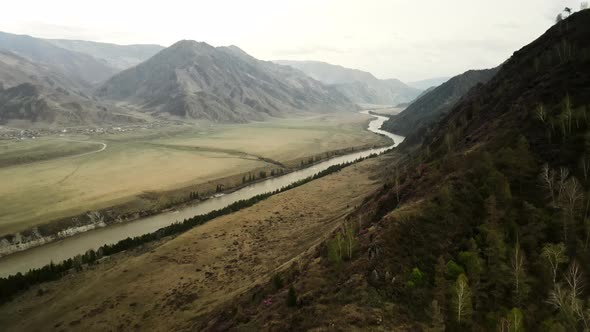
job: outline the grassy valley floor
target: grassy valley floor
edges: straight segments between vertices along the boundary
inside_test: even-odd
[[[139,249],[113,256],[79,273],[72,273],[59,281],[42,284],[31,289],[13,301],[0,306],[0,325],[7,331],[66,330],[102,331],[109,330],[150,330],[165,331],[190,328],[208,313],[254,287],[265,283],[280,270],[297,262],[299,257],[322,242],[364,198],[380,186],[380,171],[383,167],[383,157],[364,161],[346,168],[341,171],[272,197],[242,211],[216,219],[171,239],[166,239]]]
[[[94,210],[114,208],[114,214],[157,209],[187,200],[191,191],[198,191],[202,194],[214,192],[217,184],[223,184],[225,188],[241,185],[243,175],[249,172],[256,174],[261,170],[271,173],[271,169],[297,167],[311,156],[350,147],[366,147],[376,144],[386,144],[388,140],[365,130],[369,116],[351,113],[337,113],[236,125],[223,125],[177,126],[142,130],[126,133],[84,136],[46,137],[34,140],[0,142],[0,235],[21,231],[56,220],[63,220]]]

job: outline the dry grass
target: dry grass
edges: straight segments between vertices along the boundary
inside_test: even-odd
[[[144,329],[165,331],[190,327],[198,317],[211,311],[256,285],[267,282],[281,265],[294,259],[320,241],[342,222],[343,217],[380,185],[372,177],[380,166],[378,160],[372,159],[349,167],[339,172],[270,198],[250,208],[214,220],[170,240],[145,248],[142,253],[136,251],[115,256],[93,268],[55,282],[43,284],[30,290],[14,301],[0,307],[0,325],[8,330],[25,331],[72,328],[87,331]],[[44,296],[36,294],[40,288],[44,290]]]
[[[333,114],[306,118],[286,119],[241,125],[197,126],[183,126],[113,135],[86,137],[68,137],[75,140],[88,140],[108,143],[106,151],[77,157],[54,158],[45,161],[0,168],[0,235],[19,231],[54,220],[83,213],[87,211],[131,204],[144,192],[168,192],[225,177],[241,178],[239,174],[270,165],[266,162],[258,160],[257,156],[278,160],[282,162],[341,148],[383,142],[383,137],[367,132],[364,127],[369,117],[356,114]],[[24,150],[14,146],[6,147],[2,152],[10,150],[11,155],[30,153],[33,158],[41,158],[39,151],[30,141]],[[51,155],[63,149],[63,141],[57,141],[54,145],[48,144],[48,140],[41,140],[44,153]],[[81,148],[84,143],[66,142],[72,144],[71,150]]]

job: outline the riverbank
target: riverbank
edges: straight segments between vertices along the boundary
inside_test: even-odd
[[[319,242],[345,219],[348,214],[372,192],[381,186],[378,174],[383,167],[383,156],[357,163],[340,171],[271,197],[249,208],[218,218],[175,237],[152,242],[141,247],[114,255],[97,265],[85,266],[82,272],[69,274],[61,280],[33,287],[15,300],[0,307],[0,324],[10,330],[27,330],[73,328],[87,331],[141,329],[174,330],[189,326],[202,315],[257,285],[266,282],[287,262],[297,263],[297,258]]]
[[[126,223],[116,224],[110,227],[101,228],[74,236],[58,242],[54,242],[6,257],[0,258],[0,274],[7,275],[42,267],[50,261],[59,262],[70,258],[78,254],[83,254],[90,249],[96,249],[105,244],[112,244],[127,238],[139,237],[167,226],[175,222],[193,218],[194,216],[205,215],[213,211],[223,209],[232,204],[275,191],[311,177],[320,172],[333,166],[352,162],[370,155],[381,153],[400,143],[404,138],[378,129],[387,118],[376,116],[374,120],[369,123],[368,130],[386,136],[395,142],[391,146],[354,153],[328,160],[305,169],[250,185],[227,195],[211,198],[199,204],[188,206],[184,209],[167,212]]]
[[[281,167],[271,165],[250,170],[250,171],[212,180],[202,183],[165,191],[145,193],[137,200],[133,200],[128,203],[114,206],[56,220],[13,234],[7,234],[0,237],[0,258],[9,255],[57,241],[86,232],[120,223],[136,221],[143,218],[181,209],[193,204],[198,204],[217,195],[228,194],[245,187],[275,177],[313,166],[321,162],[356,151],[360,151],[387,146],[385,144],[373,144],[369,145],[356,146],[329,151],[288,161]],[[142,201],[154,201],[152,205],[146,204]]]

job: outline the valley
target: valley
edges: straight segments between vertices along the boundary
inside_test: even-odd
[[[73,218],[88,211],[108,210],[117,215],[130,214],[148,210],[157,210],[187,201],[191,192],[198,192],[204,197],[211,195],[218,184],[227,189],[242,185],[244,175],[253,174],[257,177],[261,171],[272,172],[279,169],[289,171],[308,164],[310,158],[325,159],[327,154],[350,148],[359,149],[387,144],[389,140],[365,131],[369,116],[349,113],[334,115],[311,115],[243,125],[221,124],[210,124],[198,126],[184,125],[112,134],[47,137],[36,139],[5,141],[0,145],[1,161],[5,166],[0,168],[0,181],[7,184],[0,189],[0,203],[3,207],[0,216],[0,234],[8,234],[66,218]],[[100,150],[96,143],[105,144]]]
[[[541,332],[590,332],[590,31],[590,9],[587,1],[569,0],[559,4],[533,1],[456,4],[426,0],[429,10],[417,14],[412,3],[378,0],[367,3],[287,1],[268,6],[250,2],[232,7],[231,14],[214,2],[180,5],[171,0],[169,4],[138,10],[118,3],[110,32],[101,16],[78,31],[64,14],[62,28],[27,23],[16,10],[15,33],[34,31],[38,37],[0,31],[0,331],[282,331]],[[71,12],[89,20],[88,14],[71,7]],[[132,45],[105,43],[126,40]],[[54,6],[70,14],[66,5]]]
[[[252,207],[214,220],[176,237],[168,238],[109,258],[79,274],[33,288],[9,306],[0,306],[0,324],[10,330],[36,330],[48,326],[55,330],[72,328],[90,331],[141,329],[166,330],[191,330],[192,324],[201,323],[201,317],[252,288],[265,283],[272,276],[295,264],[303,264],[326,237],[344,221],[347,217],[379,184],[384,165],[390,162],[391,157],[381,157],[376,159],[370,159],[346,168],[341,171],[272,197]],[[134,283],[132,288],[127,287],[127,283]]]

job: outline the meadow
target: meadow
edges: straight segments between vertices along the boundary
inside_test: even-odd
[[[357,148],[386,143],[386,139],[365,130],[369,117],[362,115],[341,113],[274,120],[262,123],[223,125],[202,124],[169,126],[163,128],[139,130],[127,133],[84,136],[49,137],[33,140],[2,142],[0,149],[0,235],[24,230],[53,221],[76,216],[92,210],[115,208],[125,212],[157,208],[161,205],[170,204],[170,196],[187,195],[191,191],[211,192],[219,182],[226,188],[240,185],[245,174],[279,168],[281,164],[288,168],[299,166],[301,161],[316,155],[351,147]],[[108,145],[103,151],[99,142]]]

